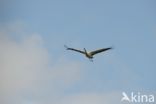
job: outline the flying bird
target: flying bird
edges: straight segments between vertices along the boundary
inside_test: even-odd
[[[94,61],[91,59],[95,58],[93,56],[96,54],[106,51],[112,49],[112,47],[99,49],[94,51],[88,52],[87,51],[84,47],[84,51],[78,50],[79,49],[70,48],[65,45],[63,46],[68,50],[70,50],[78,52],[84,54],[86,57],[90,59],[90,61]]]

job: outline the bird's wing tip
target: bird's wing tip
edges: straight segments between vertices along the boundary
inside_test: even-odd
[[[68,49],[68,46],[66,45],[63,46],[67,49]]]
[[[114,46],[111,46],[110,49],[114,49]]]

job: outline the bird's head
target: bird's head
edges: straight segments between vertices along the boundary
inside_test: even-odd
[[[84,47],[84,52],[87,53],[86,49]]]

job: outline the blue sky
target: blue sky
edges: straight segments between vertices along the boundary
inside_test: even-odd
[[[4,87],[0,88],[5,92],[1,96],[5,96],[3,103],[10,104],[43,104],[47,103],[62,104],[63,103],[74,104],[68,100],[74,97],[73,103],[78,100],[82,100],[81,104],[88,100],[83,101],[81,97],[88,99],[95,99],[95,103],[99,100],[98,104],[105,103],[114,104],[117,102],[103,101],[101,97],[110,99],[109,95],[115,96],[120,96],[122,91],[141,91],[154,93],[156,89],[155,75],[156,71],[156,46],[155,48],[156,40],[156,2],[153,0],[96,0],[6,0],[4,1],[0,1],[0,24],[1,51],[2,49],[1,55],[3,64],[1,70],[3,74],[2,79],[7,79],[8,83],[1,79],[1,83],[4,83]],[[64,50],[64,44],[74,48],[92,50],[100,48],[113,46],[114,49],[102,54],[96,56],[93,63],[80,54]],[[23,82],[23,84],[15,84],[15,89],[17,86],[17,91],[11,90],[14,87],[9,87],[13,82]],[[7,92],[8,89],[14,92],[14,94]],[[14,100],[10,100],[12,96],[16,96]],[[24,74],[31,74],[30,78]],[[121,101],[116,97],[114,101]],[[8,72],[12,71],[15,73],[13,75]],[[50,100],[50,98],[57,99],[56,101]],[[37,87],[40,92],[36,91],[35,87]],[[18,62],[21,62],[20,66],[18,66]],[[90,104],[94,104],[94,102],[90,102]]]

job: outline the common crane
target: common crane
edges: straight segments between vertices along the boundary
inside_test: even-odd
[[[79,49],[70,48],[65,45],[63,46],[68,50],[70,50],[78,52],[84,54],[88,59],[89,57],[90,61],[93,61],[94,56],[93,58],[94,55],[108,50],[112,49],[112,47],[99,49],[94,51],[88,52],[87,51],[84,47],[84,51],[78,50]]]

